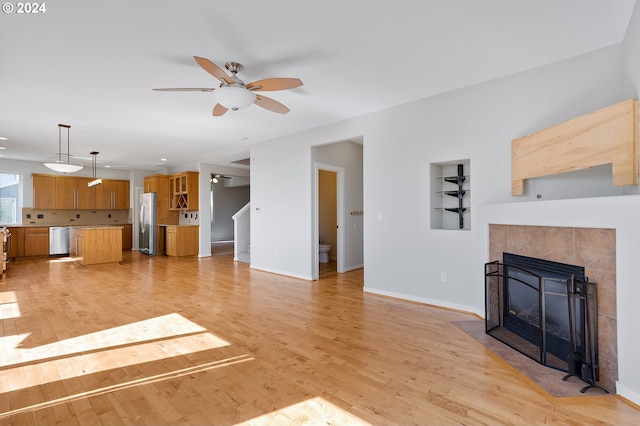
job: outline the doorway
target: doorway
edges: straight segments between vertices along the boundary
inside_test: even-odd
[[[228,175],[212,174],[210,181],[210,233],[211,249],[212,255],[230,254],[234,254],[234,230],[233,215],[248,203],[250,198],[250,187],[248,178]]]
[[[333,273],[344,273],[344,168],[318,163],[314,163],[315,173],[314,198],[316,207],[314,212],[315,232],[313,253],[314,279],[319,279],[321,268],[323,276]],[[321,244],[331,245],[327,263],[321,263],[319,250]]]

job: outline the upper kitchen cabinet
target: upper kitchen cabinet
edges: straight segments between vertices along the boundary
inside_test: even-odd
[[[95,187],[96,191],[95,195],[96,201],[96,209],[113,209],[117,210],[122,209],[129,209],[130,205],[129,196],[129,181],[123,180],[103,179],[103,183]]]
[[[198,182],[199,172],[186,171],[178,174],[171,175],[169,185],[170,183],[170,210],[185,210],[194,211],[199,209],[198,196]]]
[[[129,198],[129,180],[123,180],[103,179],[103,183],[95,187],[89,187],[88,183],[94,179],[87,177],[59,176],[51,175],[33,174],[33,209],[84,209],[88,210],[97,209],[109,209],[114,210],[119,209],[128,210],[130,205]]]
[[[170,190],[170,181],[173,178],[168,175],[160,174],[155,174],[144,177],[144,192],[148,193],[152,192],[156,193],[156,218],[157,224],[177,224],[179,220],[177,211],[171,211],[170,208],[171,203]]]
[[[33,186],[33,208],[38,209],[56,209],[56,176],[32,174]]]
[[[91,209],[95,208],[95,190],[88,187],[88,183],[93,179],[82,177],[59,176],[55,178],[56,182],[55,197],[56,195],[56,209]]]

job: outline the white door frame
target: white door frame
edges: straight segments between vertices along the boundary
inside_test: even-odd
[[[344,176],[345,172],[344,168],[316,162],[314,162],[314,171],[312,187],[313,197],[313,229],[312,250],[313,280],[319,279],[319,193],[318,189],[319,181],[319,174],[320,170],[330,171],[336,173],[337,189],[336,197],[337,231],[337,245],[336,249],[337,261],[337,273],[344,273],[345,235],[344,227],[345,219],[345,214],[344,210],[345,206],[344,196],[345,192],[345,180]]]

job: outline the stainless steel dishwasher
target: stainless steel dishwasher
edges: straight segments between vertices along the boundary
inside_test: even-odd
[[[70,250],[70,227],[66,226],[67,227],[49,227],[49,255],[58,255],[69,254]]]

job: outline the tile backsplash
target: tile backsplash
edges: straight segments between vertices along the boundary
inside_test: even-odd
[[[105,225],[131,223],[131,210],[49,210],[26,208],[22,208],[22,225],[48,225],[52,226],[65,225]]]

